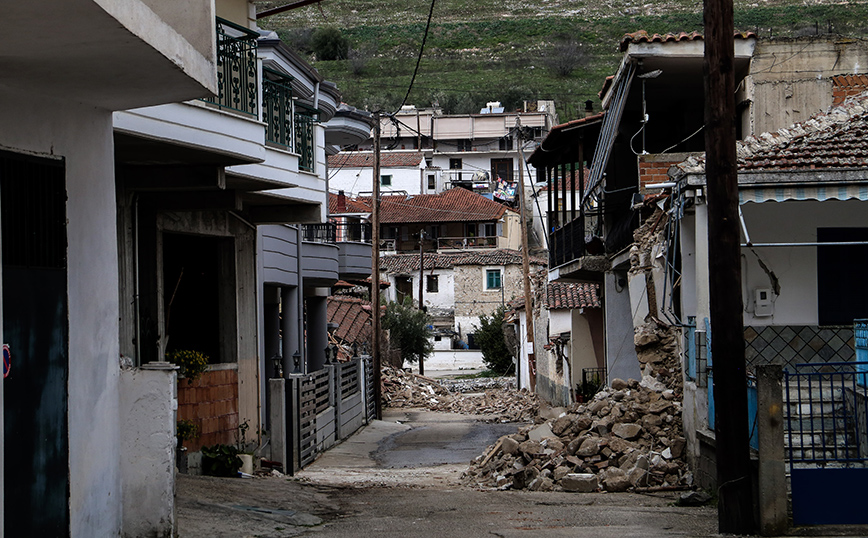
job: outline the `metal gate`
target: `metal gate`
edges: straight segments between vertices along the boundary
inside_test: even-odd
[[[868,398],[864,381],[867,362],[839,362],[816,364],[802,364],[785,373],[786,423],[787,432],[785,440],[788,450],[791,483],[793,523],[799,525],[841,524],[868,524],[868,512],[864,508],[864,488],[868,480]]]

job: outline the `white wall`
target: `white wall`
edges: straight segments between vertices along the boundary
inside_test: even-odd
[[[333,193],[342,190],[349,196],[364,192],[372,192],[373,188],[372,179],[373,171],[371,167],[362,168],[332,167],[329,171],[329,188]],[[381,185],[380,189],[382,194],[397,191],[405,191],[411,195],[427,193],[427,175],[423,169],[418,167],[412,168],[384,168],[380,172],[381,176],[386,175],[392,175],[392,182],[390,186]],[[420,190],[421,186],[425,190]]]
[[[435,350],[432,356],[425,359],[424,366],[426,372],[480,369],[485,368],[482,358],[482,352],[479,350]],[[418,364],[414,367],[418,372]]]
[[[112,128],[112,117],[109,112],[67,102],[58,102],[23,92],[5,93],[0,90],[0,114],[4,127],[0,132],[0,149],[66,158],[68,234],[69,362],[68,397],[70,504],[70,533],[72,537],[115,536],[120,535],[122,518],[118,397],[119,360],[117,231]]]

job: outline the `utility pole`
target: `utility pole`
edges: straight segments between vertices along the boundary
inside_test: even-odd
[[[379,185],[380,181],[380,112],[374,112],[374,128],[373,133],[374,151],[372,209],[371,215],[372,227],[372,260],[371,283],[372,329],[373,338],[372,345],[372,355],[375,381],[374,390],[376,409],[376,418],[382,419],[381,355],[380,342],[381,335],[380,320],[380,268],[379,264],[380,254],[380,232],[379,213],[380,191]]]
[[[704,0],[705,48],[704,58],[706,173],[707,178],[710,311],[711,322],[715,405],[716,451],[719,532],[729,534],[752,534],[755,528],[753,494],[749,455],[749,435],[744,345],[743,310],[740,265],[740,245],[738,209],[738,185],[735,131],[735,96],[733,0]]]
[[[536,383],[536,367],[534,347],[534,333],[532,296],[530,283],[528,238],[527,233],[526,198],[523,169],[524,165],[524,157],[521,142],[521,128],[520,117],[516,117],[515,142],[518,149],[520,158],[519,177],[522,259],[522,266],[525,308],[526,312],[527,346],[530,390],[535,393]],[[505,282],[505,278],[501,278],[501,287]]]
[[[420,311],[424,311],[423,300],[423,288],[424,266],[424,257],[423,248],[424,230],[420,230],[419,235],[420,270],[419,277],[419,301],[418,306]],[[424,376],[424,358],[420,353],[419,360],[419,374]]]

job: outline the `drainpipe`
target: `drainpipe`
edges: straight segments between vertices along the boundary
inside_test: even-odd
[[[133,253],[134,281],[133,285],[134,293],[135,344],[135,351],[136,355],[135,360],[137,366],[141,366],[141,332],[140,309],[140,279],[139,256],[139,197],[138,193],[133,193],[133,213],[132,217],[133,233]]]

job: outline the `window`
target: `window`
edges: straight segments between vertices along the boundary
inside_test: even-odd
[[[472,145],[471,140],[467,139],[462,139],[464,140],[458,140],[457,143],[457,150],[460,151],[472,151]]]
[[[435,175],[428,175],[427,177],[428,185],[428,189],[431,190],[436,190],[436,182]]]
[[[502,285],[501,282],[501,273],[500,269],[490,269],[486,271],[486,289],[491,290],[500,289]]]
[[[428,275],[426,278],[426,292],[431,293],[438,293],[439,289],[438,275]]]
[[[493,237],[497,236],[497,227],[496,223],[485,223],[483,226],[483,236],[488,237]]]
[[[818,317],[819,325],[841,325],[852,326],[853,320],[868,317],[868,285],[862,277],[863,269],[868,263],[868,245],[817,246],[817,279]],[[868,228],[818,228],[817,236],[818,242],[868,242]]]
[[[502,151],[511,151],[513,148],[513,137],[504,137],[499,140],[499,149]]]
[[[449,169],[454,170],[459,170],[463,168],[462,159],[458,158],[450,158],[449,161]]]
[[[383,186],[391,186],[392,184],[392,175],[381,175],[380,182],[382,187]]]

